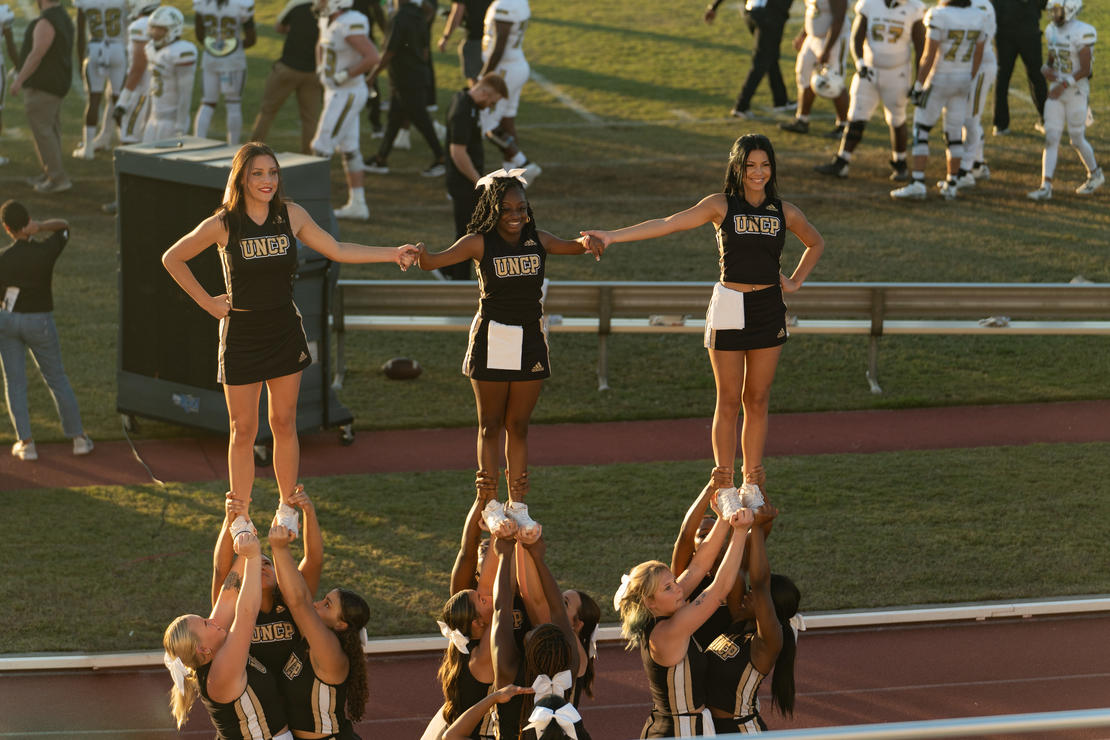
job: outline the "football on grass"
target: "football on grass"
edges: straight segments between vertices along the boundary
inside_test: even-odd
[[[407,358],[398,357],[389,360],[382,367],[383,372],[389,379],[402,380],[415,379],[422,373],[422,369],[417,361]]]

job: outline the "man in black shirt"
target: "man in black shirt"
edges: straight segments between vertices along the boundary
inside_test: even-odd
[[[63,168],[61,141],[61,107],[63,99],[70,89],[73,74],[72,60],[75,32],[74,24],[58,0],[37,0],[42,13],[26,29],[20,54],[19,64],[20,68],[11,89],[13,95],[23,92],[25,110],[43,173],[31,181],[36,190],[43,193],[60,192],[71,188],[72,184]]]
[[[68,241],[68,223],[60,219],[33,221],[22,204],[10,199],[0,209],[0,219],[14,243],[0,249],[0,365],[3,369],[7,405],[17,438],[11,454],[24,461],[37,460],[37,453],[32,437],[27,399],[26,350],[30,350],[55,402],[65,435],[73,439],[73,454],[82,456],[92,451],[93,443],[84,433],[76,398],[63,368],[57,330],[53,319],[52,276],[55,262]],[[45,232],[52,232],[43,242],[32,241],[30,237]]]
[[[471,88],[461,90],[454,95],[448,110],[446,143],[448,150],[446,169],[446,186],[452,201],[457,239],[465,234],[479,195],[474,186],[483,173],[484,165],[483,135],[479,118],[479,111],[491,107],[509,94],[503,78],[490,72]],[[464,262],[439,269],[444,278],[454,280],[470,280],[470,261]]]
[[[740,118],[750,118],[751,101],[762,78],[766,75],[772,94],[773,106],[778,110],[788,110],[792,108],[779,64],[781,42],[792,0],[749,0],[745,6],[744,19],[755,42],[751,67],[730,115]],[[706,23],[711,23],[722,0],[714,0],[706,9],[703,16]]]
[[[1043,119],[1044,102],[1047,96],[1047,87],[1042,71],[1042,47],[1040,18],[1047,0],[990,0],[994,6],[997,23],[996,44],[998,63],[993,124],[995,136],[1009,133],[1010,119],[1008,96],[1010,82],[1017,58],[1020,56],[1025,67],[1031,96],[1039,117]]]
[[[286,35],[281,56],[273,65],[265,84],[259,113],[254,123],[251,140],[263,142],[279,110],[291,93],[296,92],[301,126],[301,152],[311,154],[311,143],[318,121],[322,105],[323,87],[315,71],[315,49],[318,38],[318,23],[312,8],[312,0],[290,0],[277,18],[275,26],[278,33]]]
[[[378,63],[367,76],[367,83],[372,86],[380,72],[388,66],[392,89],[391,99],[385,134],[377,154],[367,158],[365,162],[366,171],[381,174],[388,173],[387,159],[394,145],[394,139],[406,119],[420,132],[428,144],[435,158],[432,164],[421,173],[431,178],[445,173],[444,153],[427,110],[428,86],[427,62],[429,53],[427,24],[419,0],[403,0],[393,19],[385,49]]]

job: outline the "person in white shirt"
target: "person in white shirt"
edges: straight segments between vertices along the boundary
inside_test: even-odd
[[[241,136],[243,119],[241,101],[247,70],[245,51],[256,43],[256,33],[253,16],[254,0],[194,0],[196,39],[203,46],[202,63],[202,95],[194,123],[194,134],[199,137],[206,138],[217,105],[222,95],[225,104],[226,120],[226,139],[229,145],[237,146]]]
[[[816,71],[831,75],[842,80],[847,53],[847,39],[850,26],[847,15],[848,0],[805,0],[805,12],[803,29],[793,41],[793,47],[798,52],[795,68],[795,76],[798,94],[796,114],[792,121],[780,124],[782,130],[797,133],[809,133],[809,115],[817,94],[811,82]],[[844,89],[838,94],[833,94],[833,101],[836,112],[836,128],[831,134],[839,136],[847,119],[849,100],[848,90]]]
[[[369,20],[366,15],[351,9],[354,0],[318,0],[316,6],[319,17],[319,38],[317,48],[317,72],[324,87],[324,107],[310,148],[319,156],[329,158],[338,150],[341,154],[349,193],[347,203],[335,212],[337,218],[367,220],[370,214],[365,200],[363,160],[360,150],[359,131],[360,113],[368,98],[368,89],[364,75],[378,63],[379,52],[369,38]]]
[[[128,12],[126,0],[76,0],[77,13],[77,54],[82,60],[82,76],[87,96],[82,143],[72,154],[74,158],[92,160],[96,149],[109,147],[113,131],[109,119],[98,137],[97,128],[101,112],[100,106],[107,84],[111,87],[112,101],[105,108],[105,113],[113,108],[122,88],[127,65],[127,22]]]
[[[151,109],[143,140],[147,143],[185,135],[188,127],[191,102],[196,73],[197,51],[195,44],[180,38],[184,25],[184,16],[176,7],[166,5],[160,7],[149,17],[148,30],[150,38],[145,50],[150,69],[151,78],[150,83]]]
[[[961,168],[967,173],[958,179],[959,187],[973,186],[976,180],[989,180],[990,172],[984,156],[984,131],[981,121],[982,113],[997,77],[998,63],[994,45],[997,29],[996,14],[993,6],[989,0],[973,0],[973,5],[988,17],[987,25],[988,37],[985,41],[982,59],[978,73],[973,81],[969,95],[967,117],[964,128],[964,155]]]
[[[127,144],[142,141],[150,109],[150,72],[145,48],[150,39],[148,31],[149,17],[158,6],[158,0],[130,0],[131,20],[128,29],[129,43],[129,68],[112,115],[118,124],[120,143]]]
[[[1092,146],[1085,137],[1093,59],[1093,46],[1097,39],[1096,28],[1075,18],[1082,7],[1082,0],[1049,0],[1047,7],[1053,21],[1044,29],[1048,50],[1048,59],[1042,70],[1049,87],[1044,113],[1045,141],[1042,163],[1042,185],[1027,195],[1031,200],[1050,200],[1060,140],[1066,126],[1072,144],[1087,171],[1087,180],[1074,191],[1080,195],[1091,195],[1105,183],[1103,170],[1097,164]]]

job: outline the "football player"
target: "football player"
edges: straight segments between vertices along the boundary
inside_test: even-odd
[[[77,54],[82,60],[82,75],[87,95],[82,143],[72,154],[75,158],[92,160],[96,149],[111,146],[112,126],[106,124],[98,137],[97,127],[101,112],[100,107],[106,85],[111,87],[112,100],[105,110],[112,110],[121,91],[127,67],[127,21],[128,13],[126,0],[76,0],[77,14]]]
[[[502,151],[504,169],[525,168],[524,179],[530,184],[542,171],[541,166],[529,161],[518,145],[515,123],[522,89],[529,77],[530,67],[524,55],[522,44],[530,16],[529,0],[493,0],[487,9],[484,19],[482,45],[483,66],[478,76],[479,79],[489,73],[496,73],[504,79],[509,95],[490,108],[482,111],[480,115],[483,132],[487,139]]]
[[[222,95],[225,105],[227,143],[233,146],[238,145],[241,135],[243,117],[241,103],[247,68],[245,50],[256,43],[256,31],[253,18],[254,0],[194,0],[195,31],[198,42],[203,46],[202,63],[202,95],[194,126],[195,136],[206,138],[218,102]]]
[[[923,20],[927,8],[921,0],[857,0],[851,38],[851,49],[856,68],[850,91],[849,123],[844,132],[839,151],[831,163],[816,166],[815,170],[822,174],[846,177],[853,152],[862,138],[865,127],[880,102],[890,131],[892,154],[892,180],[905,181],[910,178],[906,159],[907,142],[906,111],[911,83],[912,65],[919,60],[924,46],[925,32]]]
[[[151,75],[150,84],[151,109],[143,140],[146,143],[184,135],[188,127],[191,102],[196,73],[197,51],[195,44],[181,38],[185,22],[183,14],[176,8],[168,5],[157,8],[151,15],[148,22],[149,41],[145,50]]]
[[[1073,147],[1077,152],[1087,171],[1087,180],[1074,191],[1081,195],[1090,195],[1105,183],[1103,171],[1097,164],[1092,146],[1085,137],[1085,126],[1088,110],[1090,80],[1092,72],[1093,46],[1097,39],[1096,29],[1091,25],[1075,19],[1082,6],[1082,0],[1049,0],[1047,8],[1053,19],[1044,31],[1049,55],[1042,71],[1050,86],[1044,112],[1045,142],[1042,163],[1042,183],[1039,189],[1028,193],[1029,199],[1046,200],[1052,198],[1052,182],[1057,160],[1059,143],[1066,126]]]
[[[114,110],[113,115],[119,127],[119,136],[121,143],[128,144],[142,141],[149,114],[149,90],[150,76],[146,51],[146,46],[150,39],[148,29],[149,17],[159,5],[158,0],[130,0],[130,23],[128,27],[129,48],[129,69]]]
[[[809,133],[809,114],[817,94],[810,83],[814,73],[829,70],[833,76],[843,77],[849,24],[847,18],[848,0],[805,0],[804,28],[793,41],[794,48],[798,53],[795,67],[796,83],[798,93],[796,115],[792,121],[780,124],[782,130],[797,133]],[[849,94],[847,90],[842,90],[833,98],[837,119],[833,134],[839,136],[848,115]]]
[[[964,155],[961,168],[967,172],[957,180],[959,188],[973,186],[976,180],[985,180],[989,178],[990,173],[984,157],[984,132],[981,121],[982,112],[986,104],[986,100],[995,84],[998,67],[994,44],[997,28],[996,15],[992,3],[988,0],[973,0],[973,5],[987,16],[987,37],[985,41],[982,60],[977,75],[972,83],[968,105],[967,117],[964,128]]]
[[[912,178],[912,183],[889,193],[895,199],[923,199],[927,193],[924,171],[928,159],[930,131],[944,112],[944,129],[947,145],[947,178],[937,183],[940,194],[948,200],[957,196],[957,179],[966,173],[961,169],[963,154],[963,131],[971,82],[978,72],[982,58],[987,30],[987,17],[967,0],[940,0],[940,4],[927,12],[924,21],[927,34],[924,52],[910,96],[915,103]]]
[[[337,218],[368,220],[369,212],[365,199],[363,161],[359,147],[359,118],[368,96],[365,74],[376,65],[380,57],[377,49],[369,38],[369,19],[365,14],[351,9],[354,0],[317,0],[316,9],[319,16],[319,37],[317,47],[317,72],[324,87],[323,110],[310,148],[319,156],[329,158],[336,150],[341,153],[349,193],[347,203],[334,213]]]

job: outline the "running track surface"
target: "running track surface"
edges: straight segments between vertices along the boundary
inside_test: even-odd
[[[802,635],[797,663],[798,701],[793,719],[766,712],[773,729],[1095,708],[1110,704],[1110,616],[1099,615],[867,629],[815,631]],[[772,415],[767,455],[849,453],[1110,440],[1110,401],[1027,405]],[[0,675],[0,738],[135,738],[212,737],[211,725],[202,710],[195,709],[183,734],[173,731],[165,701],[169,683],[163,668],[131,670],[19,672]],[[709,427],[705,419],[536,426],[529,432],[535,465],[586,464],[710,458]],[[353,447],[340,447],[330,434],[302,435],[302,474],[309,475],[473,468],[473,429],[360,433]],[[370,658],[371,696],[366,718],[358,727],[363,738],[417,739],[442,700],[435,677],[440,655],[411,654]],[[88,458],[74,458],[66,445],[40,445],[40,462],[31,464],[0,456],[0,490],[150,482],[124,442],[103,442]],[[601,647],[594,700],[583,701],[582,715],[596,740],[620,740],[637,736],[649,706],[646,684],[638,657],[612,645]],[[161,480],[192,481],[226,478],[224,439],[139,441],[139,451]],[[1106,730],[1060,732],[1052,737],[1092,740],[1110,737]],[[445,453],[432,462],[418,455],[430,443]]]
[[[1110,681],[1110,614],[936,625],[812,631],[801,636],[797,661],[797,705],[792,721],[770,711],[766,685],[761,693],[767,721],[775,729],[1098,708],[1106,706]],[[174,732],[165,701],[170,682],[163,668],[129,670],[0,674],[0,737],[143,740],[212,737],[212,727],[202,707],[195,706],[184,733]],[[364,740],[416,740],[442,701],[434,675],[441,655],[415,654],[372,658],[369,663],[371,696],[366,719],[357,728]],[[596,740],[624,740],[637,737],[648,710],[647,686],[637,654],[626,653],[617,645],[601,646],[594,700],[584,699],[580,713]],[[1106,729],[1059,732],[1053,738],[1096,740],[1110,734]]]

